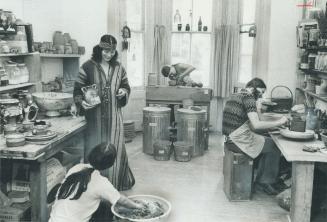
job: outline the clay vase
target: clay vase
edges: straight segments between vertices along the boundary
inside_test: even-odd
[[[61,31],[55,31],[54,35],[53,36],[53,45],[65,45],[65,41]]]
[[[63,36],[65,43],[66,45],[66,43],[70,43],[71,39],[70,34],[68,33],[64,33]]]
[[[72,53],[74,54],[78,54],[78,44],[76,40],[75,39],[71,39],[70,42],[72,49]]]

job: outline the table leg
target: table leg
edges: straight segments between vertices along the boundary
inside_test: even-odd
[[[292,162],[292,176],[291,207],[290,214],[292,222],[309,222],[311,215],[312,193],[313,189],[314,169],[314,162]]]
[[[36,161],[31,164],[30,175],[30,181],[31,191],[30,195],[32,204],[31,211],[31,217],[32,221],[36,221],[41,222],[48,221],[47,195],[47,180],[46,182],[47,176],[47,170],[46,161],[40,162],[36,162]]]

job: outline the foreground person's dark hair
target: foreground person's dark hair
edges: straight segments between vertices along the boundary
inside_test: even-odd
[[[68,176],[59,188],[58,195],[58,199],[66,199],[75,192],[74,196],[69,199],[71,200],[75,200],[79,199],[83,192],[86,192],[88,184],[91,178],[91,176],[94,170],[103,170],[109,168],[114,164],[116,156],[116,149],[114,145],[110,144],[103,143],[98,145],[92,150],[88,156],[89,163],[94,167],[92,168],[86,168],[78,172],[72,174]]]

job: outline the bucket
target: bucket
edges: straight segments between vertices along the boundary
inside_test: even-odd
[[[190,161],[192,157],[193,150],[193,146],[187,143],[180,141],[178,141],[174,143],[174,156],[176,161],[185,162]]]
[[[192,155],[193,157],[200,156],[204,154],[204,150],[206,150],[208,145],[208,140],[206,115],[206,111],[204,110],[180,109],[178,109],[176,117],[177,127],[177,141],[184,141],[193,146],[193,150]]]
[[[144,107],[143,110],[143,152],[147,154],[153,155],[154,152],[153,147],[154,143],[159,140],[169,140],[170,115],[171,109],[166,107]]]
[[[154,158],[155,160],[164,161],[168,161],[170,159],[171,149],[171,141],[165,140],[158,140],[160,141],[156,141],[153,146],[154,148]]]

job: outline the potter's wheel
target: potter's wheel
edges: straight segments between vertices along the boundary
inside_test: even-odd
[[[57,135],[57,133],[53,131],[49,130],[48,131],[46,134],[35,135],[31,132],[29,132],[25,135],[25,139],[28,141],[33,142],[39,142],[48,141],[56,137]]]

